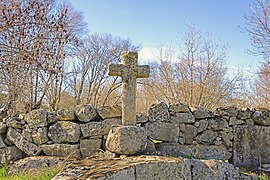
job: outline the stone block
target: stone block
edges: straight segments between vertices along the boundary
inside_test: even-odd
[[[155,139],[167,142],[178,142],[179,132],[179,125],[174,123],[168,122],[160,122],[156,121],[158,122],[149,122],[144,125],[148,137]]]
[[[204,108],[200,107],[196,109],[193,111],[193,113],[196,119],[205,119],[209,117],[210,117],[210,111]]]
[[[167,156],[171,156],[188,157],[200,159],[209,159],[226,160],[230,159],[232,155],[227,149],[224,145],[217,146],[215,145],[204,145],[200,144],[196,145],[181,145],[177,143],[159,143],[161,144],[156,144],[156,149],[158,154],[160,155]]]
[[[183,168],[180,163],[173,162],[159,161],[153,161],[148,163],[142,164],[137,164],[136,167],[136,175],[135,179],[139,179],[143,180],[145,179],[150,180],[154,180],[158,179],[162,180],[169,179],[182,179],[184,175],[183,176],[182,170]]]
[[[211,119],[209,123],[209,128],[211,128],[213,130],[218,131],[216,130],[221,130],[228,127],[228,123],[224,118],[218,117],[217,118]]]
[[[259,167],[260,164],[266,164],[270,162],[270,127],[257,126],[253,125],[240,125],[235,127],[234,135],[233,154],[234,154],[233,159],[233,164],[237,166],[244,166],[251,167],[255,166]]]
[[[163,122],[161,121],[165,122],[170,120],[169,119],[170,116],[167,104],[163,102],[160,102],[160,103],[152,105],[149,110],[148,113],[149,121],[152,122],[156,121]]]
[[[49,138],[55,143],[74,143],[78,142],[81,134],[80,127],[77,123],[66,121],[58,121],[49,127],[48,134]]]
[[[26,128],[24,129],[23,129],[21,134],[23,137],[25,139],[30,142],[33,142],[32,136],[31,135],[32,129]]]
[[[25,115],[25,121],[28,123],[29,127],[34,129],[39,127],[43,127],[48,125],[47,118],[47,111],[42,109],[36,109],[38,110],[34,110]]]
[[[143,128],[135,126],[121,126],[117,127],[112,127],[112,128],[109,133],[108,136],[106,143],[106,148],[110,151],[119,154],[130,155],[140,153],[144,151],[146,147],[147,143],[147,137],[145,132]]]
[[[101,149],[102,143],[102,139],[83,139],[81,140],[80,141],[80,150],[83,158],[86,157],[88,157],[92,155],[96,152]]]
[[[49,145],[41,145],[43,152],[48,156],[56,156],[70,158],[74,158],[78,159],[81,158],[80,150],[79,148],[79,144],[53,144]]]
[[[136,117],[136,123],[138,124],[145,123],[149,121],[148,116],[145,114],[137,114]]]
[[[23,129],[23,124],[22,124],[20,119],[18,119],[15,117],[8,117],[4,120],[6,121],[6,125],[9,127],[16,129]]]
[[[199,123],[198,130],[197,128],[198,133],[205,131],[208,127],[209,122],[207,121],[209,120],[200,120]]]
[[[229,121],[229,125],[231,126],[245,124],[245,121],[240,119],[238,119],[235,117],[230,117]]]
[[[75,114],[79,121],[84,122],[84,123],[92,121],[97,119],[98,116],[97,111],[94,107],[95,106],[88,104],[86,104],[80,107],[77,107],[75,110]]]
[[[224,107],[218,108],[216,112],[218,114],[216,115],[223,116],[232,116],[236,117],[238,113],[238,110],[236,106],[227,106],[229,107]]]
[[[4,157],[4,159],[7,161],[5,162],[15,161],[22,158],[26,157],[27,155],[22,151],[15,146],[10,146],[2,150],[5,150]]]
[[[40,169],[50,167],[52,167],[64,162],[58,157],[46,157],[40,156],[38,157],[27,157],[23,159],[21,159],[13,163],[9,166],[9,174],[14,174],[26,172],[31,171],[36,171],[36,169]]]
[[[269,126],[270,124],[270,111],[268,110],[265,110],[261,111],[255,111],[252,115],[251,117],[252,119],[255,123],[256,124],[265,126]]]
[[[147,142],[145,150],[144,149],[143,154],[152,155],[156,155],[155,143],[148,139],[147,138]]]
[[[7,132],[7,128],[8,128],[5,122],[1,122],[0,120],[0,134],[5,134]]]
[[[13,128],[9,128],[7,133],[7,137],[9,141],[13,143],[14,145],[27,154],[31,156],[36,156],[40,154],[41,153],[41,149],[36,145],[35,144],[30,142],[23,138],[23,136],[14,129]]]
[[[0,134],[0,149],[7,147],[6,146],[5,142],[4,144],[4,139]]]
[[[101,136],[106,135],[108,134],[110,130],[113,125],[120,125],[122,122],[120,118],[113,118],[111,119],[105,119],[104,121],[96,122],[90,122],[85,124],[81,124],[80,126],[83,138],[87,138],[97,136]]]
[[[248,108],[244,109],[246,110],[239,110],[237,116],[237,118],[242,120],[249,119],[251,115],[251,110]]]
[[[69,109],[63,109],[56,111],[54,115],[56,116],[54,118],[58,120],[59,121],[77,121],[77,119],[75,115],[75,110]]]
[[[195,126],[187,124],[185,128],[185,134],[184,132],[185,136],[185,143],[188,144],[193,144],[194,137],[196,136],[198,132],[197,133],[197,128]]]
[[[207,130],[205,131],[200,135],[199,139],[201,143],[206,144],[212,144],[215,139],[217,138],[218,134],[218,133],[211,130]]]
[[[232,147],[233,143],[232,141],[233,137],[234,136],[232,132],[226,132],[220,131],[219,134],[221,135],[223,143],[226,147],[227,148],[228,148]]]
[[[38,129],[32,132],[32,136],[33,142],[39,145],[46,143],[48,140],[49,142],[48,133],[48,128],[46,127],[41,127],[43,128],[38,128]]]
[[[112,105],[114,106],[105,106],[103,107],[99,110],[98,111],[99,116],[103,119],[119,118],[122,117],[122,110],[121,106],[117,105]]]
[[[184,104],[180,103],[176,104],[173,104],[169,106],[169,111],[175,113],[190,113],[190,110],[188,106]]]
[[[170,119],[171,122],[178,123],[182,123],[191,124],[195,122],[195,116],[191,113],[176,113],[175,116],[171,116]]]

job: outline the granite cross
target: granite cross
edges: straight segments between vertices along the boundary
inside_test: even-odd
[[[150,73],[150,69],[149,65],[137,65],[138,61],[138,53],[136,52],[131,52],[125,51],[121,53],[121,64],[109,64],[109,75],[112,76],[121,76],[122,80],[122,124],[125,125],[135,125],[136,123],[136,79],[139,78],[148,78]]]

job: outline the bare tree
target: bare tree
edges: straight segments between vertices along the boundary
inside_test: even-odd
[[[71,40],[75,38],[75,34],[80,31],[80,23],[83,17],[68,4],[57,6],[54,0],[43,0],[39,1],[31,0],[5,0],[1,2],[0,31],[0,82],[3,91],[7,93],[11,102],[20,106],[29,106],[28,109],[32,109],[36,106],[39,107],[44,99],[45,94],[50,90],[54,89],[54,99],[60,100],[58,95],[61,90],[64,67],[64,60],[66,56],[65,48]]]
[[[154,95],[154,99],[167,101],[169,103],[173,103],[182,102],[194,107],[198,107],[199,106],[213,109],[228,102],[237,87],[238,80],[240,80],[240,74],[229,77],[227,73],[228,70],[226,64],[227,51],[228,47],[224,44],[220,44],[214,41],[209,34],[204,35],[204,34],[193,26],[188,26],[187,32],[182,34],[181,39],[180,53],[178,57],[172,48],[164,46],[159,48],[158,62],[152,66],[154,69],[150,79],[146,81],[146,90],[150,90]]]
[[[246,27],[245,29],[250,37],[251,43],[254,48],[253,50],[249,50],[249,54],[250,53],[254,55],[263,55],[263,57],[267,60],[269,59],[270,51],[270,26],[269,28],[270,6],[268,0],[257,0],[255,4],[251,7],[251,10],[249,14],[245,15],[246,23]]]
[[[120,53],[127,50],[134,51],[140,50],[138,46],[134,46],[129,39],[116,38],[109,34],[92,34],[87,37],[81,41],[78,46],[74,47],[73,51],[74,55],[71,60],[72,64],[72,70],[70,73],[68,84],[70,90],[74,97],[75,104],[87,103],[91,103],[96,107],[104,106],[105,104],[109,104],[112,99],[112,94],[116,95],[115,98],[119,99],[119,94],[114,92],[119,88],[120,84],[117,77],[108,77],[108,64],[111,62],[120,62]]]
[[[251,10],[248,15],[245,16],[246,21],[246,25],[245,29],[250,37],[251,43],[254,49],[247,51],[253,55],[260,55],[263,57],[263,61],[260,62],[260,66],[256,72],[256,77],[254,83],[252,83],[251,88],[253,92],[250,96],[253,100],[253,106],[259,106],[270,107],[269,103],[270,95],[270,88],[269,84],[270,76],[270,70],[269,66],[270,62],[270,29],[269,25],[270,21],[270,5],[268,0],[257,0],[256,3],[251,6]]]

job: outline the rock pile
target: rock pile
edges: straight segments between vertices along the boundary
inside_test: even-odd
[[[144,131],[140,131],[141,136],[131,137],[132,142],[136,142],[136,138],[143,137],[145,133],[148,139],[142,142],[145,144],[138,144],[138,148],[144,145],[146,150],[141,154],[163,155],[225,160],[230,159],[233,153],[238,151],[233,151],[234,135],[234,129],[238,129],[242,127],[257,125],[267,127],[270,123],[270,111],[259,111],[247,109],[243,110],[239,110],[235,107],[218,108],[214,113],[203,108],[198,108],[191,110],[187,105],[181,104],[168,105],[162,102],[152,106],[146,114],[137,115],[136,122],[136,126],[140,127]],[[121,108],[118,106],[104,108],[98,111],[92,105],[85,105],[71,110],[61,110],[54,112],[48,112],[42,109],[31,111],[30,113],[16,117],[5,117],[0,119],[0,163],[18,159],[28,156],[36,156],[40,155],[55,156],[61,156],[73,158],[82,158],[87,157],[100,150],[106,152],[106,142],[110,129],[114,126],[121,125]],[[119,139],[119,143],[130,143],[131,141]],[[122,150],[109,144],[114,149],[121,154]],[[269,132],[267,129],[263,131]]]

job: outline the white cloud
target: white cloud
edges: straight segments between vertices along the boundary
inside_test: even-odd
[[[145,61],[150,60],[154,60],[155,58],[155,53],[156,55],[158,51],[157,48],[142,48],[142,50],[138,52],[139,59]]]

